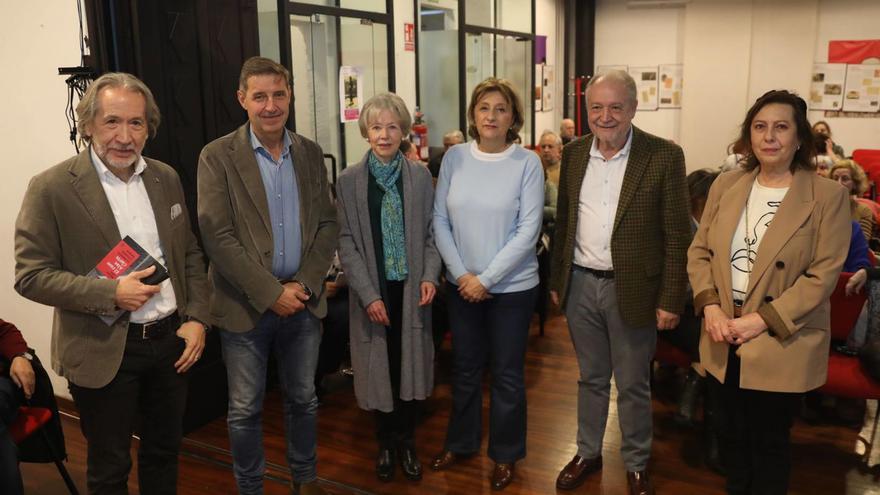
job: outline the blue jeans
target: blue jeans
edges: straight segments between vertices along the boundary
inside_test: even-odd
[[[262,441],[262,410],[266,384],[266,374],[270,351],[275,353],[283,396],[283,408],[287,441],[287,459],[294,481],[298,483],[310,482],[316,479],[317,401],[314,385],[314,379],[321,336],[320,321],[306,309],[288,317],[282,317],[269,310],[262,316],[255,329],[241,333],[221,330],[222,351],[227,370],[229,397],[227,420],[234,465],[234,473],[240,494],[262,494],[265,459]]]
[[[470,303],[461,298],[455,285],[448,283],[446,291],[452,337],[453,361],[453,407],[448,426],[445,449],[457,454],[471,454],[479,451],[482,434],[482,381],[485,367],[491,370],[488,456],[497,463],[512,463],[525,457],[527,418],[524,366],[531,316],[534,310],[537,288],[511,293],[493,293],[492,298],[478,303]]]

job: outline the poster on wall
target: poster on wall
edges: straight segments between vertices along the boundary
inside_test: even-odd
[[[846,64],[832,64],[818,63],[813,66],[812,78],[809,103],[812,110],[841,110],[843,103],[843,96],[846,79]]]
[[[554,67],[550,65],[542,65],[542,103],[541,107],[544,112],[553,110],[553,90],[555,83],[555,74]]]
[[[682,86],[683,64],[666,64],[659,66],[659,108],[681,108],[682,94]]]
[[[596,67],[595,75],[598,76],[604,74],[613,70],[618,70],[626,72],[628,69],[628,65],[600,65]]]
[[[644,66],[642,67],[629,67],[629,73],[635,81],[637,90],[637,97],[638,103],[637,110],[644,111],[654,111],[658,109],[658,66]]]
[[[415,52],[415,34],[414,23],[404,23],[404,50],[406,51]]]
[[[341,66],[339,70],[339,88],[340,114],[342,123],[357,121],[363,104],[363,68],[358,66]]]
[[[880,109],[880,65],[870,65],[852,64],[847,66],[846,82],[844,92],[843,110],[848,111],[877,113]]]

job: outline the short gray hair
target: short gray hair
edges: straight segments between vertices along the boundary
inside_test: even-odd
[[[594,85],[607,81],[616,82],[623,85],[631,102],[633,103],[637,103],[637,89],[636,82],[628,72],[620,70],[612,70],[594,77],[587,83],[587,92]]]
[[[90,143],[92,137],[87,134],[87,130],[94,122],[97,116],[99,108],[99,96],[101,91],[106,88],[121,88],[141,94],[145,99],[145,114],[148,133],[151,138],[155,137],[161,121],[160,112],[150,89],[138,78],[128,73],[117,72],[103,74],[89,86],[76,108],[77,119],[77,130],[80,135],[80,141],[83,145]]]
[[[465,139],[464,135],[461,131],[456,129],[448,132],[443,135],[443,139],[444,141],[448,139],[450,140],[455,139],[460,143],[464,143]]]
[[[563,145],[562,138],[555,132],[551,130],[547,129],[548,130],[543,131],[539,139],[539,143],[547,136],[552,136],[556,145],[561,147]]]
[[[404,137],[408,136],[411,128],[412,120],[404,100],[394,93],[387,92],[378,94],[367,100],[362,109],[358,121],[359,126],[362,137],[367,138],[368,134],[367,130],[369,126],[383,110],[387,110],[396,116],[397,122],[400,127]]]

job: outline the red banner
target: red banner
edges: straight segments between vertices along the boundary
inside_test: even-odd
[[[828,51],[828,63],[846,63],[853,64],[880,63],[880,40],[855,40],[851,41],[830,41]]]

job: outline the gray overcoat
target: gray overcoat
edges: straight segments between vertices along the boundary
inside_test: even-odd
[[[365,157],[360,163],[344,170],[337,179],[337,211],[340,230],[339,258],[350,287],[350,343],[355,392],[358,404],[363,409],[389,412],[394,409],[388,362],[385,327],[371,322],[364,309],[372,302],[381,299],[368,204],[369,171]],[[432,225],[433,193],[432,178],[426,167],[404,160],[401,171],[403,190],[403,199],[408,277],[404,284],[402,315],[400,399],[405,400],[421,400],[429,396],[433,386],[433,362],[434,352],[431,325],[431,306],[418,306],[421,282],[426,281],[437,285],[441,266],[441,259],[434,245]]]

